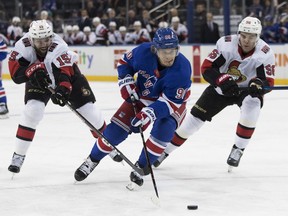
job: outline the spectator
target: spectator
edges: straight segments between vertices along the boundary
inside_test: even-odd
[[[98,15],[97,10],[97,9],[94,4],[93,0],[88,0],[87,3],[86,9],[89,17],[96,17]]]
[[[168,22],[164,21],[161,21],[160,23],[159,21],[158,28],[167,28],[169,26]]]
[[[119,31],[121,36],[120,39],[120,44],[126,45],[127,44],[133,44],[133,38],[131,33],[127,32],[127,30],[125,26],[120,26]]]
[[[109,30],[108,34],[109,44],[115,45],[120,44],[121,44],[121,35],[119,31],[117,30],[117,26],[116,22],[112,21],[109,24]]]
[[[261,20],[263,15],[264,8],[263,7],[260,3],[260,0],[253,0],[253,1],[252,5],[248,8],[248,16],[256,17]]]
[[[212,5],[210,9],[210,12],[215,15],[223,15],[223,10],[220,0],[213,0]]]
[[[46,20],[47,23],[51,26],[52,30],[53,31],[54,31],[53,28],[53,24],[51,20],[49,19],[49,15],[47,11],[46,10],[42,10],[44,11],[41,11],[40,15],[40,19],[43,20],[43,19]]]
[[[194,36],[193,42],[196,43],[200,43],[201,41],[200,34],[201,36],[201,27],[206,21],[206,7],[204,2],[198,2],[196,5],[194,17],[193,24],[194,33],[193,38]]]
[[[145,9],[145,10],[142,11],[142,17],[141,21],[143,25],[147,30],[149,33],[151,38],[153,38],[155,33],[157,29],[157,25],[156,25],[155,21],[152,20],[150,16],[149,11]]]
[[[56,33],[63,33],[63,27],[62,29],[63,23],[64,22],[62,16],[61,18],[60,14],[56,14],[54,17],[53,21],[54,31]]]
[[[188,31],[186,26],[180,23],[180,20],[178,16],[174,16],[173,18],[172,16],[171,23],[171,29],[177,34],[179,41],[179,43],[184,44],[182,43],[187,43],[188,35]]]
[[[73,41],[74,46],[75,45],[79,45],[84,43],[84,35],[83,31],[81,31],[78,25],[73,25],[72,28],[72,33],[71,37]]]
[[[64,29],[63,40],[69,45],[73,45],[74,43],[72,38],[73,30],[72,32],[72,27],[71,25],[67,25]]]
[[[83,30],[84,34],[84,38],[83,42],[85,42],[82,44],[90,45],[94,45],[96,42],[96,36],[95,32],[92,32],[90,27],[89,26],[85,26]]]
[[[12,18],[12,22],[10,26],[8,26],[7,31],[7,38],[9,39],[10,43],[10,45],[14,45],[22,36],[23,34],[23,30],[21,26],[20,25],[21,21],[19,17],[15,16]]]
[[[206,22],[202,25],[201,30],[201,43],[211,43],[215,44],[218,40],[220,37],[219,31],[219,27],[217,23],[213,22],[213,14],[209,12],[208,12],[206,16]]]
[[[135,24],[133,23],[141,18],[138,18],[138,17],[133,9],[130,9],[128,12],[128,24],[127,22],[128,27],[128,31],[131,31],[129,30],[133,31],[134,29],[133,25]]]
[[[262,34],[261,38],[267,43],[276,43],[277,41],[276,34],[276,30],[277,32],[275,25],[273,23],[273,17],[270,15],[268,15],[264,17],[263,26]]]
[[[95,28],[96,40],[96,44],[101,45],[107,45],[109,44],[108,35],[108,31],[107,27],[103,24],[101,23],[101,19],[99,17],[95,17],[94,19],[93,17],[92,24]]]
[[[151,41],[150,35],[149,34],[147,30],[148,29],[142,28],[142,25],[140,21],[135,21],[133,26],[134,28],[134,32],[132,33],[134,42],[136,44],[140,44],[142,43]]]
[[[92,24],[87,11],[86,9],[82,9],[81,12],[81,17],[78,22],[78,24],[80,31],[83,31],[84,27],[87,26],[91,27]]]

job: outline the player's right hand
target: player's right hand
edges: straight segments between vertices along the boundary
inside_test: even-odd
[[[51,84],[52,84],[51,78],[50,80],[48,73],[46,72],[48,71],[42,70],[44,69],[40,69],[36,71],[30,76],[30,82],[33,86],[38,88],[45,89]]]
[[[39,70],[43,70],[46,71],[46,68],[44,63],[42,62],[38,62],[40,61],[36,62],[32,64],[26,69],[25,74],[29,79],[30,79],[30,78],[35,72]]]
[[[138,90],[135,84],[135,81],[133,77],[129,75],[128,75],[124,78],[119,80],[118,83],[118,84],[120,88],[121,97],[128,102],[131,103],[131,97],[133,97],[135,101],[139,100],[140,98],[138,92]]]
[[[224,96],[230,97],[234,96],[238,96],[239,94],[239,88],[237,84],[232,77],[228,74],[221,74],[216,81],[216,85],[220,88]]]

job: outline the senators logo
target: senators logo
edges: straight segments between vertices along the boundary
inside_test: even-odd
[[[82,95],[85,96],[89,96],[91,94],[90,90],[86,89],[87,88],[82,88],[81,91],[82,91]]]
[[[245,75],[241,74],[241,72],[238,68],[238,67],[240,64],[240,62],[236,61],[232,61],[229,66],[228,69],[228,70],[227,74],[231,75],[236,82],[239,83],[243,82],[248,79],[247,78]]]

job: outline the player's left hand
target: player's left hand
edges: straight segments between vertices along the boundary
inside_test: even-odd
[[[51,99],[53,103],[61,106],[65,106],[65,105],[68,100],[72,90],[72,87],[68,88],[65,86],[60,84],[55,90],[55,93],[51,95]]]
[[[264,94],[264,90],[263,88],[264,84],[262,80],[258,78],[254,78],[250,80],[249,85],[249,93],[252,97],[256,97],[261,96]]]
[[[135,133],[139,133],[140,132],[139,127],[141,127],[142,131],[145,131],[150,124],[151,123],[155,121],[156,117],[153,109],[149,107],[144,107],[140,112],[136,114],[136,116],[132,119],[131,124],[131,131]]]

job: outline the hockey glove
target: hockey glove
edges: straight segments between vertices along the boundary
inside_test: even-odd
[[[221,74],[216,81],[216,85],[220,88],[224,96],[230,97],[234,96],[238,96],[239,94],[239,88],[237,84],[232,77],[228,74]]]
[[[258,78],[254,78],[249,81],[249,93],[252,97],[256,97],[261,96],[264,94],[264,90],[263,88],[264,84],[262,80]]]
[[[51,95],[51,99],[54,104],[57,104],[61,106],[65,106],[65,105],[68,100],[72,90],[72,87],[70,83],[68,82],[63,82],[55,89],[55,93]]]
[[[133,96],[136,101],[140,99],[138,94],[138,90],[135,84],[135,82],[134,78],[130,75],[126,75],[126,77],[118,81],[118,84],[120,88],[121,97],[128,102],[131,103],[131,97]]]
[[[34,86],[38,88],[45,89],[48,85],[52,83],[51,79],[49,77],[45,67],[44,63],[37,62],[32,64],[26,69],[25,74],[29,79],[30,83]]]
[[[145,131],[150,124],[156,120],[156,117],[153,109],[149,107],[145,107],[132,119],[131,124],[131,131],[135,133],[139,133],[140,132],[139,127],[141,127],[143,132],[144,131]]]
[[[45,70],[41,69],[40,69],[36,71],[30,76],[30,83],[35,87],[40,88],[44,90],[45,89],[51,84],[52,84],[51,78],[50,80],[48,73]]]

